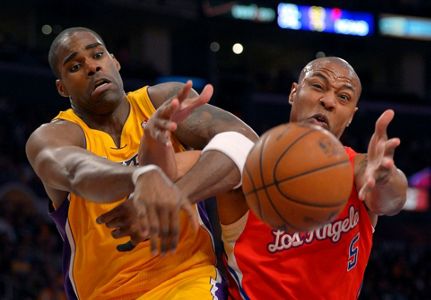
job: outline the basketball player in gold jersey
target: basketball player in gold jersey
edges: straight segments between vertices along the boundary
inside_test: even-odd
[[[169,157],[176,160],[178,168],[167,172],[172,179],[181,178],[174,184],[156,165],[137,166],[140,142],[148,143],[140,149],[142,153],[151,148],[151,137],[145,137],[143,126],[158,107],[163,114],[165,108],[175,110],[170,112],[171,120],[179,123],[175,135],[166,144],[167,149],[172,146],[178,153],[186,145],[200,150],[215,136],[222,136],[227,131],[242,138],[248,143],[257,138],[254,132],[236,117],[207,103],[212,95],[212,87],[208,84],[199,95],[187,84],[169,83],[146,87],[126,94],[123,89],[119,62],[108,51],[101,37],[90,29],[77,27],[67,29],[58,35],[51,45],[49,56],[50,65],[57,78],[56,84],[59,94],[70,99],[71,108],[58,114],[50,123],[42,125],[33,132],[26,145],[26,153],[33,168],[41,180],[52,203],[51,215],[55,221],[65,243],[64,254],[65,290],[69,299],[222,299],[221,278],[216,269],[211,237],[205,227],[206,223],[201,207],[191,205],[189,200],[202,199],[233,188],[240,180],[240,172],[231,159],[218,151],[205,151],[191,171],[182,167],[188,165],[179,154]],[[140,220],[138,234],[131,236],[131,243],[135,248],[128,252],[117,251],[117,244],[127,245],[128,238],[121,223],[128,220],[116,219],[109,223],[109,228],[96,222],[97,217],[117,207],[122,200]],[[199,226],[192,225],[199,220]],[[176,252],[169,255],[169,249]]]

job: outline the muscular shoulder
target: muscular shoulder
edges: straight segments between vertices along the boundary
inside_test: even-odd
[[[55,120],[49,123],[43,124],[34,131],[30,136],[27,142],[26,147],[26,151],[30,160],[34,153],[35,154],[45,148],[65,146],[76,146],[84,148],[85,146],[85,138],[84,134],[82,130],[78,125],[68,121],[64,120]]]
[[[58,207],[66,197],[66,192],[56,188],[52,187],[53,185],[51,177],[55,178],[56,177],[51,175],[57,172],[61,172],[61,167],[57,164],[58,158],[54,153],[64,147],[77,146],[75,147],[85,148],[85,137],[83,131],[78,125],[68,121],[62,120],[55,120],[50,123],[43,124],[32,133],[29,138],[26,145],[26,153],[29,161],[36,173],[41,179],[44,184],[45,189],[50,199],[52,200],[54,207]]]
[[[79,125],[69,121],[65,120],[60,120],[58,119],[51,122],[42,125],[34,131],[32,135],[40,136],[49,141],[53,140],[53,142],[58,141],[56,142],[67,143],[68,145],[72,145],[84,147],[85,145],[85,138],[84,133],[82,129]]]
[[[164,102],[169,99],[175,97],[184,85],[183,83],[177,82],[166,82],[168,83],[163,83],[148,87],[148,93],[151,100],[154,106],[157,108]],[[197,93],[195,92],[192,90],[193,93]]]

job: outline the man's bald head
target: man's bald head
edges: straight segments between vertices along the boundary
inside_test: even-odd
[[[335,64],[340,66],[344,69],[346,74],[340,74],[337,76],[346,76],[351,77],[355,82],[357,79],[359,90],[360,95],[362,88],[361,83],[359,77],[353,67],[345,60],[339,57],[330,56],[328,57],[323,57],[315,59],[311,61],[301,70],[298,81],[299,85],[303,80],[304,78],[314,70],[321,68],[325,68],[325,65],[330,64]]]

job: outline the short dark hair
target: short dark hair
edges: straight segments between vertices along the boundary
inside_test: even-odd
[[[73,33],[78,32],[89,32],[96,36],[102,43],[104,46],[104,42],[100,35],[94,31],[88,28],[84,27],[72,27],[66,29],[59,33],[55,39],[53,41],[50,47],[48,55],[48,61],[51,69],[54,75],[58,78],[61,78],[60,73],[57,65],[58,63],[57,51],[59,47],[62,43],[66,37],[71,36]]]

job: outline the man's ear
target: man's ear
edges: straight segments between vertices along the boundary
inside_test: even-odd
[[[292,104],[293,104],[294,99],[293,101],[293,99],[296,95],[297,89],[297,83],[295,82],[293,82],[291,88],[291,90],[289,96],[289,103]]]
[[[56,85],[58,93],[62,96],[65,97],[69,97],[69,94],[66,88],[63,84],[61,80],[62,79],[57,79],[56,81]]]
[[[353,119],[355,114],[358,109],[358,107],[355,107],[355,108],[352,114],[350,119],[347,124],[346,127],[349,127]]]
[[[110,54],[113,60],[114,60],[114,64],[116,65],[118,71],[122,70],[121,69],[121,65],[117,59],[115,57],[113,53]]]

